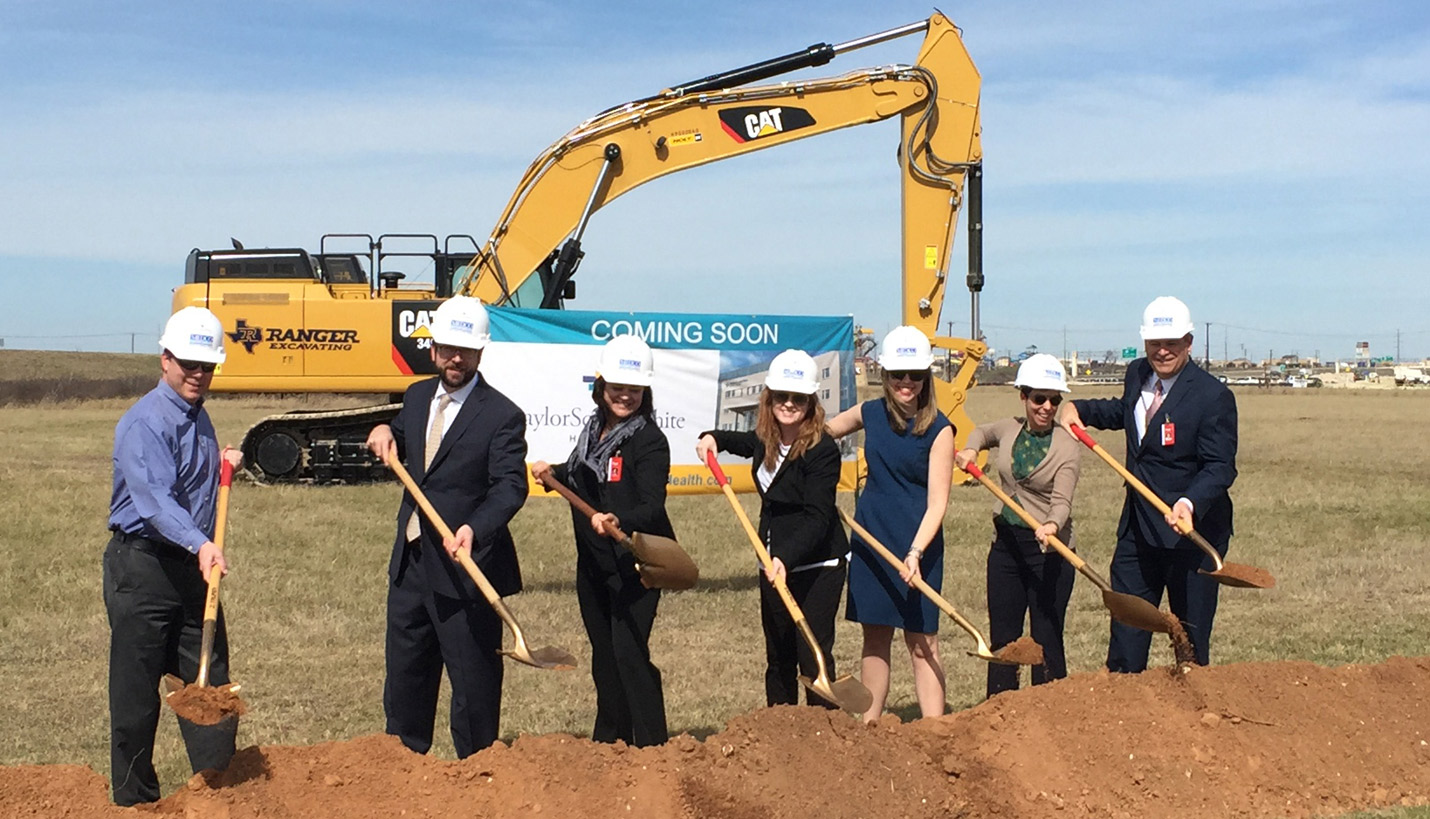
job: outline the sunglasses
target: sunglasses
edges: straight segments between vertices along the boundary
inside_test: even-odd
[[[892,381],[897,381],[908,380],[917,383],[921,383],[925,381],[929,374],[927,370],[892,370],[887,372],[887,376]]]
[[[786,391],[771,391],[771,395],[772,403],[776,405],[785,404],[789,404],[801,406],[807,403],[810,397],[806,394]]]
[[[1042,406],[1045,404],[1050,404],[1054,407],[1059,406],[1063,400],[1063,395],[1054,393],[1050,395],[1046,394],[1025,394],[1024,398],[1028,400],[1035,406]]]
[[[205,373],[214,373],[217,367],[217,363],[185,360],[171,356],[171,358],[180,368],[186,372],[192,372],[200,370]]]

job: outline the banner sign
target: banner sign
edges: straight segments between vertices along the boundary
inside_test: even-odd
[[[603,345],[615,335],[636,335],[653,348],[655,379],[652,389],[655,420],[670,442],[672,464],[668,490],[671,494],[716,493],[720,491],[704,465],[696,462],[694,451],[699,433],[711,429],[752,431],[769,362],[784,349],[800,349],[812,355],[819,366],[820,382],[816,395],[829,418],[856,402],[852,317],[724,315],[548,310],[489,307],[492,338],[481,361],[481,376],[526,411],[528,461],[566,462],[588,417],[595,411],[592,393],[597,363]],[[750,469],[731,465],[749,461],[724,454],[720,459],[737,491],[754,491]],[[854,446],[844,443],[845,461],[841,490],[854,489]]]

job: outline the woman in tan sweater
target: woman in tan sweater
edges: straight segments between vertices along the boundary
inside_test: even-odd
[[[954,455],[960,469],[976,459],[978,451],[997,448],[996,464],[1003,490],[1042,524],[1033,530],[999,501],[995,501],[994,534],[987,561],[987,597],[990,621],[989,641],[994,651],[1022,637],[1025,611],[1029,618],[1032,638],[1043,647],[1045,663],[1032,669],[1033,685],[1066,676],[1063,627],[1074,578],[1074,569],[1055,553],[1048,554],[1047,538],[1053,534],[1073,549],[1072,500],[1079,473],[1080,448],[1072,436],[1053,423],[1056,410],[1069,386],[1061,363],[1049,354],[1032,355],[1020,365],[1014,384],[1019,389],[1025,415],[978,426],[969,437],[967,447]],[[987,696],[1018,687],[1018,667],[990,663],[987,678]]]

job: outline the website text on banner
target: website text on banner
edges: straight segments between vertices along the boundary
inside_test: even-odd
[[[483,355],[482,374],[527,412],[528,459],[564,463],[574,446],[583,424],[594,410],[591,393],[600,348],[615,335],[636,335],[654,349],[653,403],[656,421],[669,440],[673,460],[668,490],[673,494],[717,493],[721,491],[702,464],[695,462],[694,451],[697,433],[713,427],[735,430],[752,430],[768,364],[782,350],[796,348],[812,354],[820,368],[819,399],[830,417],[856,403],[852,317],[832,317],[559,311],[490,308],[492,340]],[[847,444],[841,490],[853,490],[855,474],[854,448]],[[728,470],[737,491],[755,490],[748,470]],[[533,484],[533,494],[546,494]]]

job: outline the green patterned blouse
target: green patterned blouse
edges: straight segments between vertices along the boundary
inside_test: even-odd
[[[1052,439],[1052,428],[1042,432],[1033,432],[1025,423],[1014,441],[1011,454],[1012,473],[1015,480],[1021,481],[1027,478],[1043,460],[1047,457]],[[1011,509],[1005,506],[1001,514],[1002,519],[1007,523],[1025,528],[1031,528]],[[1014,499],[1018,500],[1015,492]]]

